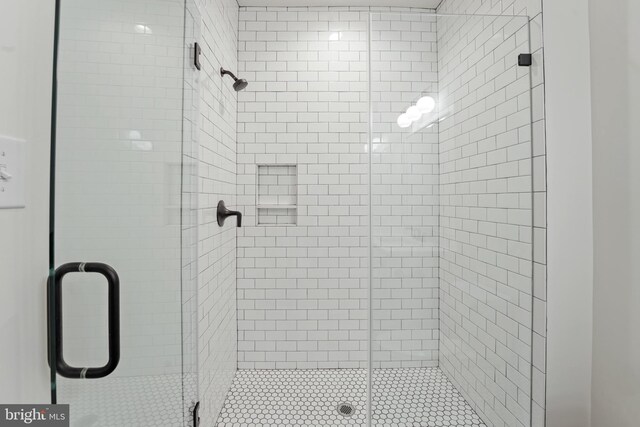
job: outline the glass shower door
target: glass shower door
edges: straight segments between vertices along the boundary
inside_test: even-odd
[[[191,333],[195,311],[194,263],[196,243],[191,176],[194,172],[190,151],[182,144],[192,142],[188,127],[191,104],[186,82],[193,72],[187,49],[193,30],[192,19],[185,30],[185,0],[61,0],[60,5],[57,74],[57,107],[54,186],[55,190],[53,265],[56,271],[49,283],[54,337],[50,342],[56,373],[53,389],[57,403],[70,404],[71,426],[191,426],[189,409],[195,402],[195,334]]]
[[[519,16],[476,16],[381,12],[371,14],[372,192],[372,425],[455,425],[527,427],[531,425],[533,273],[531,78],[529,65],[529,20]]]

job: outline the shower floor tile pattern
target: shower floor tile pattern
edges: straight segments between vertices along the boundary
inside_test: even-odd
[[[183,416],[183,378],[181,374],[169,374],[132,377],[112,377],[100,379],[58,379],[58,403],[70,403],[70,427],[179,427],[184,425]],[[184,376],[184,387],[196,387],[196,377]]]
[[[217,422],[217,427],[344,426],[366,426],[366,395],[367,371],[363,369],[328,369],[324,370],[242,370],[238,371]],[[373,426],[386,427],[486,427],[477,415],[439,368],[404,368],[400,369],[375,369],[373,377]],[[349,417],[338,414],[338,405],[346,403],[355,406],[355,412]]]

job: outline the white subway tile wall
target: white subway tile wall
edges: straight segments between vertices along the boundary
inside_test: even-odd
[[[297,165],[258,165],[258,197],[257,202],[258,206],[268,206],[272,205],[283,206],[295,206],[297,202]]]
[[[368,176],[366,147],[368,139],[367,10],[362,8],[276,8],[244,7],[240,9],[239,73],[251,83],[239,96],[238,115],[238,203],[245,216],[243,228],[238,229],[238,332],[239,368],[246,369],[362,368],[367,366],[368,331],[367,312],[368,284]],[[259,224],[256,209],[257,190],[256,186],[257,164],[297,165],[297,226]]]
[[[238,60],[238,6],[235,0],[194,0],[198,9],[194,11],[198,38],[202,51],[200,59],[202,70],[197,73],[197,83],[199,94],[199,141],[198,164],[199,183],[198,220],[199,227],[198,264],[198,278],[199,390],[202,425],[213,425],[223,405],[226,394],[230,387],[237,368],[236,251],[236,229],[233,221],[227,221],[223,227],[217,226],[216,209],[219,200],[223,200],[230,209],[236,208],[236,143],[237,95],[232,86],[233,81],[229,76],[222,78],[219,71],[221,67],[234,71]]]
[[[239,347],[241,368],[329,368],[366,366],[368,249],[368,34],[369,8],[240,8],[240,69],[252,83],[239,99],[239,155],[238,160],[239,198],[247,219],[239,241]],[[437,362],[437,242],[437,129],[405,136],[393,132],[399,108],[406,108],[420,91],[433,92],[437,87],[435,19],[410,15],[411,9],[371,8],[379,12],[398,11],[378,23],[374,64],[379,85],[374,90],[379,99],[380,136],[374,146],[374,231],[376,292],[374,302],[376,317],[374,346],[376,367],[434,366]],[[266,163],[298,164],[298,225],[295,229],[281,227],[265,228],[255,219],[255,164]],[[401,83],[414,77],[422,83]]]
[[[518,66],[518,54],[529,52],[528,22],[526,18],[501,17],[495,18],[441,16],[438,20],[441,119],[440,124],[440,230],[440,251],[441,367],[471,399],[477,410],[489,425],[516,427],[529,425],[531,374],[532,262],[532,209],[530,68]]]
[[[545,426],[546,374],[546,288],[547,284],[546,271],[546,154],[544,92],[544,66],[542,28],[543,24],[542,0],[507,0],[503,1],[483,0],[443,0],[437,11],[444,14],[515,15],[527,16],[530,24],[530,51],[533,55],[533,64],[530,69],[532,94],[532,109],[531,114],[533,122],[532,128],[533,176],[534,181],[533,194],[533,240],[534,244],[533,263],[533,300],[534,304],[533,319],[533,377],[532,398],[533,402],[531,418],[533,427]]]

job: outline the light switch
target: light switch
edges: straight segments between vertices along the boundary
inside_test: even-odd
[[[5,208],[25,208],[25,178],[24,174],[25,168],[25,157],[24,153],[25,147],[25,141],[0,135],[0,209]]]

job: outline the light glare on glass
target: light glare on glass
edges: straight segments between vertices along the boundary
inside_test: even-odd
[[[419,119],[422,115],[422,113],[419,108],[415,106],[412,106],[407,109],[406,114],[410,120],[415,121]]]
[[[413,121],[409,118],[407,114],[402,114],[397,118],[397,123],[400,128],[406,128],[410,127]]]
[[[421,112],[424,113],[430,113],[434,111],[436,106],[436,102],[434,98],[430,96],[425,96],[421,98],[420,98],[417,103],[416,105]]]
[[[137,33],[146,34],[152,34],[153,32],[151,28],[146,25],[140,24],[136,24],[134,27],[134,28]]]

